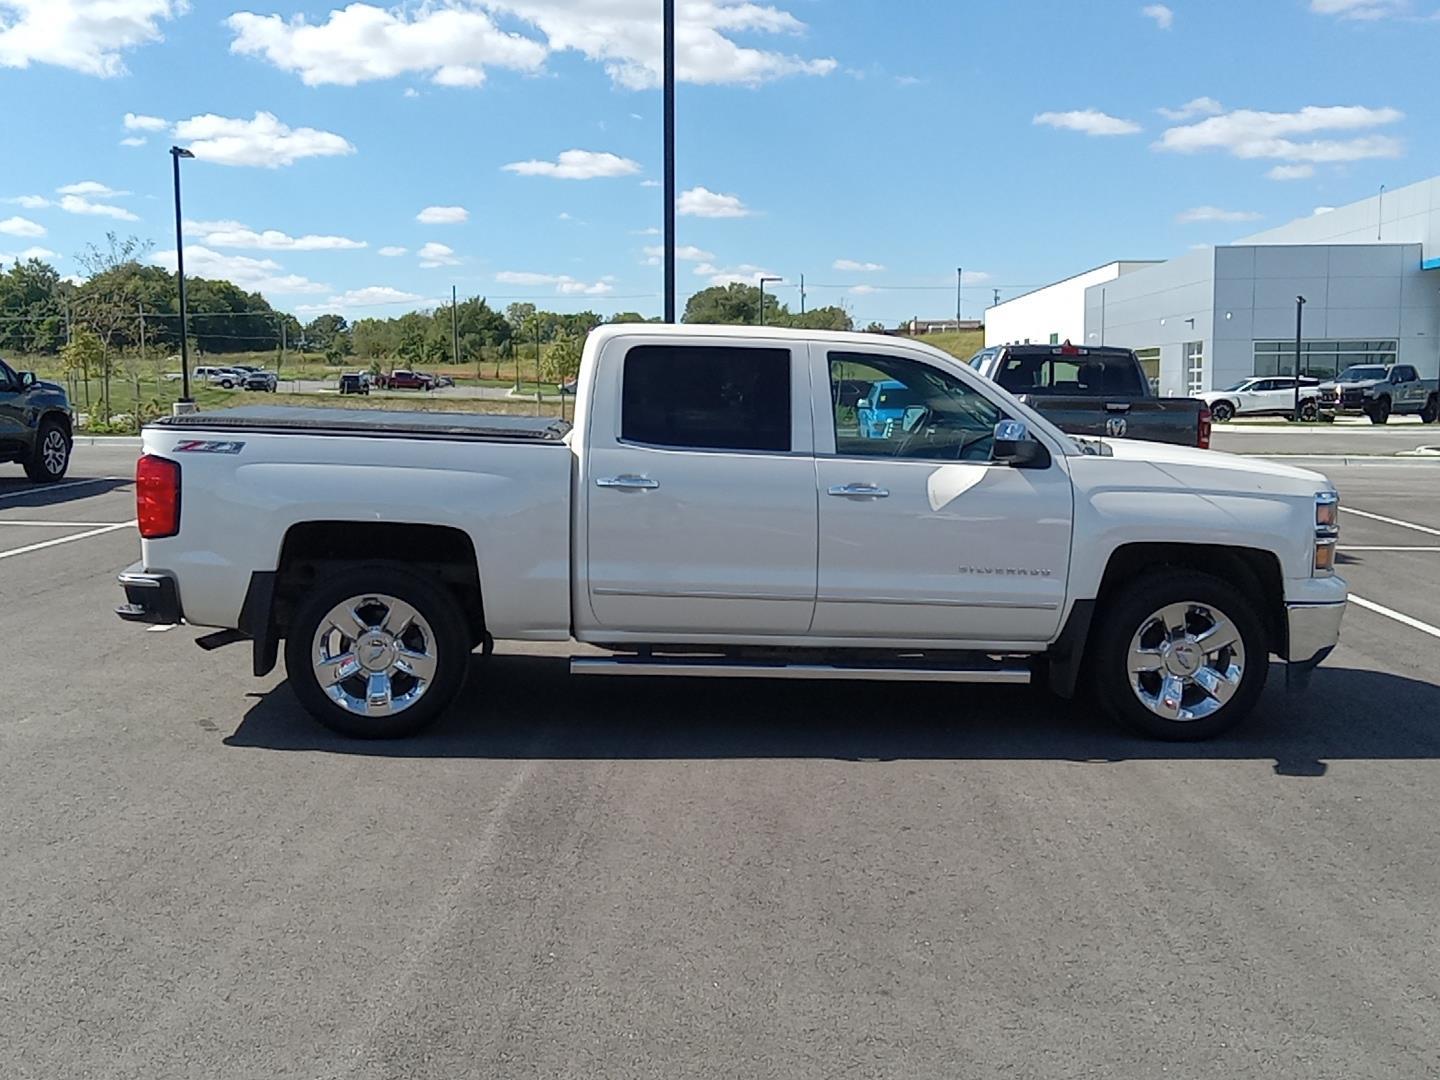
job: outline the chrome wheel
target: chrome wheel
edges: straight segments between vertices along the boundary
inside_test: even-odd
[[[1239,689],[1245,670],[1246,654],[1240,631],[1231,619],[1214,607],[1193,601],[1167,605],[1145,619],[1130,641],[1128,660],[1131,686],[1137,698],[1153,715],[1169,721],[1192,721],[1207,718],[1225,706]]]
[[[364,593],[336,604],[321,622],[312,642],[312,671],[319,686],[331,701],[353,714],[374,717],[394,716],[414,706],[425,694],[435,679],[437,660],[435,635],[429,623],[412,605],[390,595]]]
[[[67,464],[68,452],[67,441],[63,432],[57,428],[51,428],[43,440],[41,448],[41,460],[44,467],[50,475],[57,476],[63,473]]]

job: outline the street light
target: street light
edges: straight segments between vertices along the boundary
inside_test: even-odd
[[[676,203],[675,160],[675,0],[662,0],[663,38],[663,139],[664,256],[664,321],[668,324],[676,323]]]
[[[1294,390],[1293,420],[1298,423],[1301,417],[1300,408],[1300,389],[1302,338],[1303,308],[1307,301],[1304,296],[1296,296],[1296,328],[1294,374],[1295,381]]]
[[[770,276],[760,276],[758,280],[759,290],[759,323],[761,326],[765,325],[765,283],[770,282],[780,283],[784,278]]]
[[[193,404],[190,389],[189,375],[187,306],[183,254],[183,239],[180,176],[180,162],[182,158],[194,158],[193,151],[173,145],[170,150],[173,165],[177,258],[177,274],[180,322],[182,373],[182,389],[181,404]]]

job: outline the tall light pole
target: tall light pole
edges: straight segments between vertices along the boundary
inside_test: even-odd
[[[761,275],[758,280],[759,290],[759,325],[765,325],[765,286],[767,282],[780,282],[784,280],[779,277]]]
[[[1383,236],[1383,197],[1386,190],[1386,185],[1380,185],[1377,203],[1377,242],[1382,240]]]
[[[1300,387],[1302,340],[1303,308],[1307,301],[1304,296],[1296,296],[1296,328],[1294,373],[1295,377],[1294,394],[1293,419],[1297,423],[1300,419]]]
[[[193,404],[190,390],[188,346],[188,318],[183,253],[183,234],[181,200],[180,164],[181,158],[193,158],[194,154],[190,150],[173,145],[170,150],[173,168],[176,233],[177,275],[180,324],[182,375],[182,395],[180,401],[184,404]]]
[[[664,320],[668,325],[676,322],[676,230],[675,133],[675,0],[662,0],[663,24],[663,196],[665,205],[664,218]]]
[[[957,333],[960,329],[960,325],[962,308],[962,294],[963,272],[961,268],[957,267],[956,315]]]

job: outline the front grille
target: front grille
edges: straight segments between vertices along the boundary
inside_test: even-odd
[[[1364,400],[1364,390],[1344,390],[1341,399],[1343,404],[1349,406],[1362,404]]]

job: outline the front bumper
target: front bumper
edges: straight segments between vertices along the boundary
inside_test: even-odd
[[[184,620],[176,580],[169,575],[147,572],[140,563],[135,563],[116,578],[125,593],[126,603],[115,609],[117,616],[127,621],[163,625],[178,625]]]
[[[1305,688],[1314,669],[1328,657],[1338,642],[1346,601],[1313,603],[1287,603],[1287,673],[1287,688],[1297,690]]]

